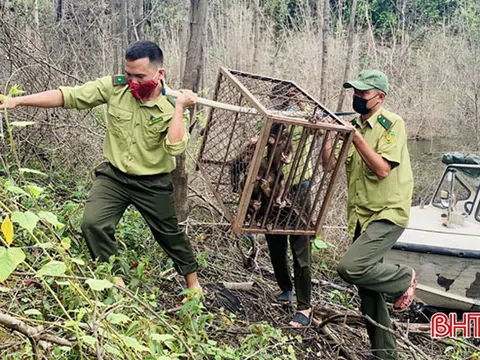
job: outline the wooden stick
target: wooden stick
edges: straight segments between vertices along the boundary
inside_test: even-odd
[[[67,346],[72,347],[75,343],[68,340],[46,332],[43,326],[32,327],[28,325],[24,322],[4,313],[0,313],[0,325],[7,328],[17,331],[28,337],[30,339],[38,340],[42,340],[53,343],[63,346]]]
[[[237,282],[239,283],[231,282],[224,282],[222,283],[225,288],[231,290],[236,290],[247,291],[251,290],[254,284],[253,282]]]
[[[199,97],[197,99],[197,104],[200,104],[206,106],[224,110],[243,113],[254,114],[256,115],[260,113],[256,109],[252,108],[234,105],[219,102]],[[171,96],[175,98],[180,97],[181,93],[164,87],[162,90],[162,94],[167,96]]]

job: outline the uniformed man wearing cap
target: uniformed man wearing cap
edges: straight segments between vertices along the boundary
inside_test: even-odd
[[[354,88],[353,109],[361,115],[346,125],[353,127],[354,131],[353,143],[349,150],[346,162],[348,193],[348,231],[354,240],[353,244],[341,260],[338,266],[339,275],[349,283],[357,285],[361,299],[361,311],[378,323],[391,329],[391,322],[384,294],[388,294],[396,298],[393,311],[398,312],[406,310],[410,305],[414,296],[416,285],[415,270],[404,265],[384,264],[383,259],[385,255],[393,246],[408,224],[413,186],[413,178],[407,146],[407,135],[404,120],[399,116],[382,108],[385,97],[389,92],[388,80],[383,72],[376,70],[364,70],[355,80],[344,83],[343,88]],[[397,359],[394,335],[366,321],[367,330],[371,341],[372,351],[377,358],[386,359]],[[332,150],[332,136],[327,140],[326,151],[322,154],[325,165]]]
[[[189,120],[188,113],[183,109],[196,102],[196,95],[188,90],[181,90],[182,95],[175,100],[162,95],[164,71],[162,50],[152,41],[138,41],[127,47],[125,59],[125,75],[103,77],[76,87],[66,87],[31,95],[0,100],[0,109],[20,106],[55,107],[86,109],[107,103],[107,128],[104,145],[105,162],[95,169],[96,178],[86,203],[82,228],[88,247],[93,258],[105,261],[118,252],[114,235],[116,226],[128,205],[133,204],[146,220],[156,240],[172,260],[178,273],[184,276],[189,289],[201,290],[197,277],[197,265],[191,246],[177,223],[170,172],[175,169],[175,156],[185,151],[189,140],[188,124]],[[119,284],[123,286],[123,280],[119,277]]]

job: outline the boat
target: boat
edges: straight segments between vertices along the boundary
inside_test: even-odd
[[[463,311],[480,310],[480,157],[475,155],[464,155],[457,153],[448,153],[443,156],[442,161],[446,166],[430,202],[411,208],[410,220],[407,228],[385,258],[386,263],[404,264],[416,269],[418,284],[415,299],[430,307]]]

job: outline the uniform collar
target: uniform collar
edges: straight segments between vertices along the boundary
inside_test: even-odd
[[[157,106],[162,113],[164,109],[169,108],[167,107],[172,105],[168,102],[168,101],[166,96],[161,93],[160,94],[160,95],[154,99],[149,101],[143,104],[140,100],[139,102],[141,107],[152,107]],[[164,85],[168,90],[168,86],[164,84]]]
[[[361,115],[356,118],[356,122],[358,123],[361,128],[363,128],[366,122],[370,127],[371,128],[373,128],[378,117],[383,111],[383,107],[380,107],[375,113],[366,120],[363,120],[361,116]]]

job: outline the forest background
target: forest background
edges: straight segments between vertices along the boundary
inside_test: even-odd
[[[0,0],[0,93],[19,93],[15,85],[28,94],[68,85],[77,85],[101,76],[122,73],[125,47],[135,39],[151,39],[164,49],[167,82],[171,88],[191,87],[206,98],[212,94],[219,66],[292,80],[332,110],[351,110],[351,97],[340,85],[363,69],[376,68],[386,72],[392,87],[385,106],[406,120],[412,149],[423,144],[413,156],[415,179],[414,203],[427,199],[439,175],[440,152],[444,150],[480,151],[480,2],[476,0],[217,0],[204,1],[142,0],[77,1],[69,0]],[[85,112],[25,108],[0,114],[0,169],[3,173],[1,199],[3,224],[8,216],[14,219],[15,229],[11,242],[26,255],[1,281],[8,279],[0,289],[8,313],[31,325],[62,324],[56,334],[71,340],[52,348],[38,345],[39,338],[20,336],[2,351],[9,356],[50,352],[59,358],[71,352],[72,340],[78,341],[75,356],[88,356],[90,350],[98,357],[135,356],[148,354],[172,356],[177,353],[232,352],[254,357],[274,339],[281,357],[320,351],[311,345],[290,348],[294,342],[269,326],[261,331],[269,335],[255,343],[253,335],[243,350],[221,337],[217,344],[199,346],[214,322],[212,313],[195,303],[195,311],[180,314],[181,321],[190,325],[204,315],[205,327],[192,329],[197,338],[178,324],[164,333],[151,328],[165,321],[151,314],[145,306],[168,309],[168,300],[156,301],[160,295],[153,287],[166,280],[172,290],[181,286],[170,279],[171,264],[162,265],[156,253],[140,259],[135,251],[144,252],[153,244],[149,234],[135,210],[130,209],[119,228],[119,239],[124,245],[121,254],[127,263],[136,263],[131,272],[132,289],[144,291],[143,300],[125,294],[110,283],[100,290],[78,285],[87,278],[107,278],[108,268],[91,271],[79,231],[82,208],[91,181],[89,174],[102,159],[102,146],[105,129],[105,109],[101,107]],[[345,233],[345,191],[341,184],[335,196],[327,224],[330,229],[320,244],[323,252],[317,254],[317,273],[334,279],[334,265],[350,242]],[[190,234],[205,270],[205,278],[218,260],[212,254],[212,244],[219,240],[218,230],[190,227]],[[95,327],[120,308],[111,306],[122,298],[125,314],[129,306],[142,308],[144,318],[135,321],[117,317],[105,327]],[[49,273],[51,278],[40,277],[38,288],[25,285],[26,278],[52,262],[65,264],[63,271]],[[145,323],[157,335],[171,335],[175,339],[134,335]],[[238,257],[228,239],[222,243],[227,252],[223,260]],[[157,269],[160,265],[162,276],[145,279],[144,268]],[[194,145],[205,117],[201,108],[194,134]],[[339,302],[355,303],[347,292],[342,292]],[[89,301],[92,291],[103,303],[104,308]],[[202,210],[188,204],[184,217]],[[55,287],[70,289],[57,298]],[[25,214],[30,211],[37,217],[34,225]],[[70,276],[75,279],[58,281],[55,277]],[[103,339],[112,340],[111,345],[105,349]],[[127,342],[132,354],[121,349]],[[196,150],[192,148],[187,158],[194,158]],[[218,279],[225,275],[217,267]],[[198,176],[190,169],[190,179]],[[224,230],[220,237],[230,239]]]

